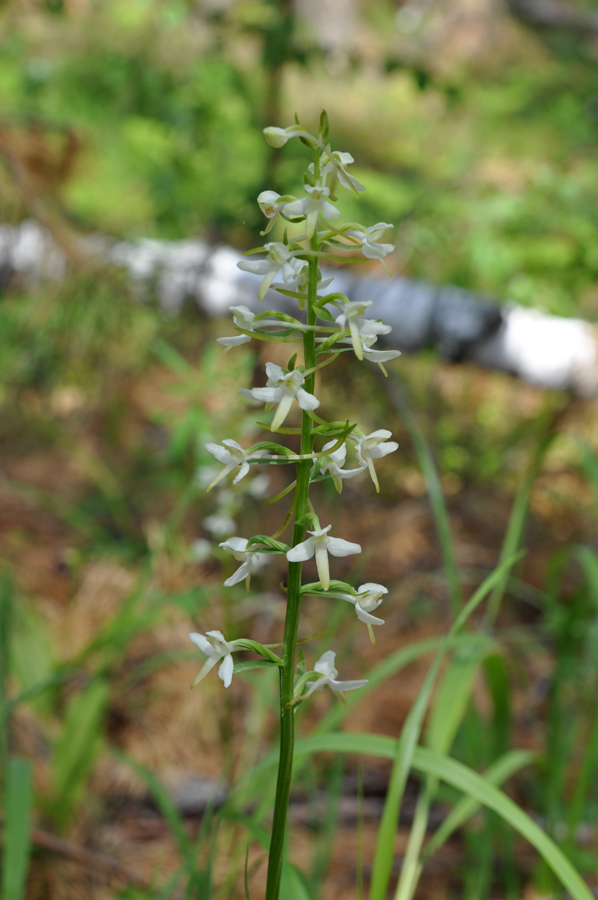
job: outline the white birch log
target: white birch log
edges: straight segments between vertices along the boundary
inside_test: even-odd
[[[457,287],[441,287],[400,277],[359,277],[354,267],[335,271],[331,290],[344,292],[352,300],[372,300],[369,316],[381,319],[394,329],[384,340],[385,346],[411,352],[432,346],[444,358],[457,362],[468,360],[486,368],[504,371],[543,388],[568,390],[582,397],[598,396],[598,328],[586,321],[553,316],[536,309],[494,302]],[[80,252],[100,262],[126,268],[141,298],[151,291],[155,291],[164,310],[175,316],[187,298],[192,298],[204,313],[215,316],[226,314],[230,306],[242,304],[258,311],[259,278],[236,268],[242,254],[228,247],[212,247],[196,239],[172,242],[153,240],[114,242],[100,235],[78,239]],[[18,227],[0,226],[0,286],[15,278],[30,281],[62,278],[68,262],[48,231],[31,220]],[[289,308],[287,299],[270,290],[261,308]]]

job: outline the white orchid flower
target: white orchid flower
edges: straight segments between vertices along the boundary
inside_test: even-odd
[[[294,201],[284,206],[284,215],[292,217],[304,215],[306,219],[306,231],[308,239],[312,237],[316,229],[319,212],[327,219],[337,219],[340,215],[340,211],[329,202],[330,192],[329,187],[304,185],[308,196],[306,198]]]
[[[332,598],[336,598],[344,600],[350,603],[354,606],[358,619],[367,625],[372,644],[376,644],[372,626],[385,624],[384,620],[372,615],[372,612],[378,608],[382,602],[384,595],[388,593],[388,589],[380,584],[374,583],[366,583],[357,587],[357,596],[339,591],[331,592],[327,595]]]
[[[268,252],[267,258],[255,261],[247,260],[238,261],[237,265],[241,270],[264,276],[259,291],[259,301],[262,301],[278,272],[282,268],[283,282],[294,281],[303,267],[307,265],[306,261],[296,259],[293,252],[282,242],[269,242],[264,245],[264,249]]]
[[[347,448],[345,442],[337,449],[326,456],[320,457],[320,472],[331,476],[338,494],[342,491],[342,479],[352,478],[364,471],[366,467],[365,465],[358,468],[346,470],[342,468],[346,458]],[[332,440],[324,445],[323,452],[333,447],[338,441]]]
[[[362,552],[359,544],[332,537],[328,535],[331,525],[325,528],[308,532],[311,537],[292,548],[286,553],[287,560],[291,562],[304,562],[315,556],[318,574],[322,588],[326,591],[329,589],[330,579],[328,553],[338,558]]]
[[[391,327],[376,320],[364,318],[364,312],[372,305],[372,301],[351,301],[343,304],[341,313],[336,318],[336,322],[342,330],[348,328],[350,332],[350,339],[357,357],[361,361],[364,357],[364,349],[371,346],[376,341],[379,334],[387,334],[391,331]]]
[[[278,403],[278,407],[271,426],[271,431],[277,431],[285,421],[294,399],[302,410],[314,410],[320,405],[320,401],[313,395],[303,390],[304,377],[302,373],[296,369],[286,373],[281,367],[269,361],[266,365],[266,372],[268,376],[267,386],[263,388],[255,388],[250,390],[241,388],[240,392],[244,397],[269,404]]]
[[[233,323],[245,331],[253,331],[253,326],[255,315],[249,308],[243,305],[235,306],[229,308],[233,315]],[[234,336],[217,338],[217,342],[228,348],[241,345],[250,341],[251,337],[247,333]]]
[[[250,468],[249,463],[249,459],[254,459],[263,458],[264,455],[262,451],[255,451],[249,454],[235,441],[231,439],[223,439],[222,445],[210,442],[205,445],[206,449],[220,462],[225,466],[210,483],[207,488],[208,492],[230,472],[238,467],[239,471],[233,481],[235,485],[248,474]]]
[[[365,191],[365,186],[359,182],[356,178],[347,172],[346,167],[354,162],[353,156],[347,152],[334,151],[330,152],[326,151],[320,158],[320,174],[324,177],[331,174],[329,185],[331,197],[335,195],[337,182],[350,190],[357,196],[357,193]],[[314,175],[314,165],[312,162],[307,169]]]
[[[218,511],[202,519],[202,524],[206,530],[215,537],[222,537],[235,529],[236,525],[235,521],[229,513],[222,511]]]
[[[208,658],[194,681],[192,687],[199,683],[208,673],[216,665],[222,660],[218,674],[227,689],[231,684],[234,666],[232,654],[236,648],[224,639],[224,637],[220,631],[215,630],[207,632],[205,636],[198,633],[190,633],[189,638]]]
[[[363,680],[341,681],[337,680],[338,672],[334,664],[336,655],[334,651],[329,650],[325,652],[315,664],[313,669],[321,676],[315,681],[311,682],[307,682],[308,691],[301,698],[301,700],[307,699],[314,691],[323,689],[326,685],[341,699],[340,694],[352,690],[365,686],[369,680]]]
[[[367,228],[358,224],[344,233],[362,240],[362,252],[367,258],[382,259],[394,250],[394,245],[378,242],[384,231],[395,226],[388,223],[381,222]]]
[[[235,559],[242,562],[242,564],[233,575],[224,581],[224,586],[229,587],[246,580],[248,588],[250,577],[254,574],[267,563],[267,554],[251,550],[247,550],[248,539],[234,536],[218,545],[232,554]]]
[[[385,429],[379,429],[368,435],[363,435],[359,436],[354,433],[349,434],[349,438],[356,442],[356,451],[359,462],[368,467],[373,482],[378,493],[379,491],[379,485],[374,466],[373,460],[381,458],[398,449],[398,443],[393,441],[390,442],[386,440],[392,436],[391,432]]]
[[[262,236],[268,234],[272,229],[287,204],[297,199],[291,195],[286,195],[282,196],[275,191],[267,190],[260,193],[257,198],[258,204],[263,214],[270,220],[265,230],[261,232]]]

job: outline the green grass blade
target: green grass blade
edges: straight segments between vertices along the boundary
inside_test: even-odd
[[[537,445],[530,464],[515,498],[501,550],[499,565],[516,553],[519,548],[524,529],[531,492],[541,469],[546,454],[557,433],[551,428]],[[487,629],[493,626],[499,611],[508,581],[508,571],[494,589],[490,598],[485,619],[485,625]]]
[[[436,753],[426,748],[419,747],[413,752],[412,764],[414,769],[450,784],[482,805],[495,811],[535,848],[575,900],[594,900],[592,893],[560,849],[552,840],[524,811],[499,789],[482,776],[457,761]],[[394,760],[396,753],[396,741],[389,737],[371,734],[357,734],[337,733],[318,736],[297,741],[295,751],[297,756],[322,751],[375,755]]]
[[[8,766],[8,728],[10,712],[7,696],[8,681],[10,670],[10,655],[11,649],[10,645],[12,610],[12,582],[9,572],[1,572],[0,577],[0,784],[3,788]]]
[[[113,751],[115,756],[124,762],[140,776],[145,783],[161,813],[169,826],[180,853],[184,860],[189,874],[193,872],[195,853],[183,819],[167,790],[157,777],[150,770],[143,766],[125,753]]]
[[[93,764],[99,745],[99,737],[101,725],[107,707],[109,691],[108,685],[103,679],[95,679],[85,690],[71,701],[67,708],[62,732],[56,743],[53,764],[53,781],[54,797],[50,811],[53,817],[61,827],[68,822],[88,774]]]
[[[453,638],[485,597],[501,579],[519,557],[513,557],[502,564],[482,583],[458,615],[428,673],[416,700],[408,715],[403,728],[400,740],[395,744],[396,750],[387,796],[378,835],[370,896],[370,900],[385,900],[393,862],[396,826],[405,786],[421,731],[424,718],[440,666]]]
[[[456,830],[477,812],[481,804],[470,796],[465,796],[458,802],[427,844],[424,854],[425,859],[431,858]],[[490,783],[496,786],[501,785],[516,772],[534,761],[535,756],[531,751],[519,750],[514,750],[507,753],[486,770],[483,777]]]
[[[458,728],[465,712],[479,667],[481,657],[455,654],[448,669],[442,679],[433,702],[426,734],[426,744],[437,753],[447,753],[452,745]],[[428,777],[419,797],[395,896],[395,900],[411,900],[421,873],[420,856],[427,829],[430,806],[437,789],[437,781]]]
[[[4,851],[2,865],[2,887],[1,900],[24,900],[30,850],[30,825],[33,801],[32,775],[31,764],[27,759],[11,758],[8,765],[5,795]]]
[[[394,407],[399,413],[412,441],[426,483],[434,517],[443,559],[443,566],[446,574],[448,589],[454,615],[462,605],[463,600],[448,511],[445,501],[440,480],[434,459],[420,427],[396,375],[390,371],[384,381],[384,387]]]
[[[594,488],[595,498],[595,514],[598,522],[598,461],[594,451],[586,444],[579,439],[578,444],[581,454],[582,466],[586,476]]]

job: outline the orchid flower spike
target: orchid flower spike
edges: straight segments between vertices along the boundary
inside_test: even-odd
[[[286,372],[279,366],[269,361],[266,365],[266,372],[268,376],[267,386],[263,388],[246,389],[242,388],[238,390],[244,397],[269,404],[278,403],[278,408],[271,425],[271,430],[276,431],[281,427],[287,416],[295,399],[302,410],[314,410],[320,405],[320,401],[313,395],[303,390],[304,377],[302,373],[296,369]]]
[[[227,689],[231,685],[234,665],[231,653],[237,648],[225,640],[220,630],[208,631],[206,636],[198,633],[190,633],[188,638],[208,657],[201,670],[192,683],[192,688],[204,679],[210,670],[222,660],[218,674]]]
[[[237,442],[231,439],[226,439],[222,441],[222,445],[210,442],[205,445],[206,449],[220,462],[225,466],[210,483],[207,488],[207,493],[230,472],[238,467],[239,471],[233,481],[233,484],[236,484],[249,473],[249,459],[263,458],[263,451],[256,451],[249,453],[242,448]]]
[[[359,436],[354,433],[349,434],[349,438],[355,441],[356,445],[356,451],[359,462],[368,467],[373,482],[378,493],[380,489],[373,461],[374,459],[381,458],[398,449],[398,443],[393,441],[386,441],[392,436],[391,432],[385,429],[379,429],[368,435],[363,435]]]
[[[316,228],[320,211],[325,219],[337,219],[340,215],[340,211],[329,202],[330,192],[329,187],[304,185],[309,197],[286,204],[283,211],[285,216],[306,216],[306,233],[308,238],[312,237]]]
[[[224,586],[229,587],[246,580],[248,589],[251,575],[254,574],[267,563],[267,554],[262,552],[249,550],[247,549],[248,539],[234,536],[218,545],[232,554],[235,559],[242,562],[242,564],[233,575],[224,581]]]
[[[343,699],[340,695],[345,692],[365,686],[369,680],[363,680],[341,681],[337,680],[338,671],[334,665],[336,653],[330,650],[325,652],[315,664],[313,669],[321,676],[313,682],[307,682],[308,691],[301,698],[302,700],[306,699],[317,690],[321,690],[328,685],[339,699]]]
[[[347,450],[346,444],[344,442],[341,447],[327,455],[320,458],[320,463],[319,468],[321,473],[331,475],[337,492],[341,494],[342,488],[342,480],[352,478],[361,473],[365,470],[366,466],[364,465],[358,468],[345,470],[341,468],[345,462]],[[323,452],[333,447],[338,441],[332,440],[324,445]]]
[[[269,242],[264,245],[264,249],[268,252],[267,258],[255,261],[247,260],[242,260],[237,263],[238,269],[263,276],[259,292],[259,301],[261,302],[278,272],[282,267],[283,282],[293,281],[307,264],[305,260],[298,260],[285,244],[280,242]]]
[[[382,259],[394,250],[394,244],[379,243],[379,240],[385,230],[394,226],[388,223],[381,222],[367,228],[363,226],[359,225],[345,231],[345,234],[362,240],[362,252],[367,258]]]
[[[331,525],[326,528],[308,532],[312,536],[290,549],[286,554],[287,560],[291,562],[304,562],[315,556],[318,574],[322,588],[326,591],[329,589],[330,579],[328,553],[338,558],[362,552],[359,544],[328,536]]]

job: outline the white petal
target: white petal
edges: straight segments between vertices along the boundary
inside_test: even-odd
[[[276,382],[283,378],[285,373],[281,367],[276,364],[272,362],[266,362],[265,367],[267,377],[269,381]]]
[[[227,579],[223,582],[224,586],[229,587],[241,582],[250,574],[250,566],[248,561],[245,561],[234,574]]]
[[[365,257],[373,259],[383,259],[390,253],[394,251],[394,245],[389,244],[373,243],[375,244],[364,242],[362,246],[362,252]]]
[[[314,665],[314,671],[315,671],[329,677],[335,678],[338,673],[334,665],[336,654],[333,650],[327,650]]]
[[[382,585],[375,583],[364,583],[358,587],[358,593],[361,594],[371,593],[378,594],[384,594],[388,593],[388,589]]]
[[[213,658],[216,652],[214,648],[209,641],[204,635],[197,633],[190,633],[189,637],[193,643],[197,646],[199,650],[207,656]]]
[[[283,394],[283,388],[265,387],[263,388],[257,388],[250,390],[241,388],[239,391],[245,397],[267,403],[272,403],[279,402]]]
[[[371,448],[368,452],[372,458],[381,458],[397,450],[399,446],[397,442],[385,442]]]
[[[207,635],[215,638],[223,644],[227,649],[230,646],[224,637],[222,633],[218,630],[214,630],[207,632]]]
[[[215,443],[210,442],[205,444],[205,447],[220,463],[227,464],[231,463],[232,459],[230,452],[224,447]]]
[[[296,395],[298,403],[301,409],[308,410],[313,410],[319,407],[320,402],[314,395],[307,392],[302,388],[299,388]]]
[[[315,544],[315,555],[317,570],[322,588],[326,591],[328,590],[330,583],[330,577],[328,555],[326,546],[323,541],[317,541]]]
[[[330,537],[327,545],[327,549],[329,553],[336,557],[344,557],[349,555],[361,553],[361,548],[360,544],[351,542],[338,538]]]
[[[218,674],[224,684],[225,688],[229,687],[231,683],[233,674],[234,666],[233,659],[229,652],[224,658],[219,670]]]
[[[250,469],[249,463],[247,461],[243,461],[240,468],[239,472],[233,481],[233,484],[237,484],[240,480],[246,476]]]
[[[287,552],[286,555],[287,560],[291,562],[302,562],[310,559],[314,556],[315,550],[313,538],[310,538],[305,541],[296,545]]]
[[[217,338],[217,342],[226,347],[232,347],[241,345],[251,341],[251,337],[242,333],[241,335],[228,337],[223,337]]]
[[[248,540],[238,536],[234,536],[219,544],[219,546],[233,553],[243,553],[247,548]]]
[[[277,410],[271,424],[272,431],[277,431],[284,422],[289,412],[295,398],[292,393],[285,392],[279,403]]]
[[[368,684],[368,680],[338,681],[329,678],[328,683],[331,689],[336,692],[344,692],[360,688]]]
[[[364,347],[364,356],[366,359],[375,363],[383,363],[399,357],[402,353],[397,350],[389,350],[385,351],[375,350],[369,350]]]
[[[242,260],[237,263],[237,267],[243,271],[247,271],[254,274],[263,275],[267,274],[272,269],[272,263],[266,259],[252,261],[248,260]]]
[[[309,202],[309,198],[302,198],[284,205],[283,209],[284,215],[293,217],[298,216],[305,215],[307,211]]]
[[[355,603],[355,609],[359,620],[365,623],[370,624],[383,625],[386,621],[376,617],[367,612],[361,607],[359,603]]]

